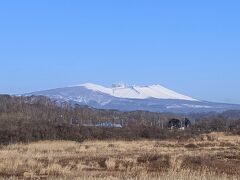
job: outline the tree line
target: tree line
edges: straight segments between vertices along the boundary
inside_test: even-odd
[[[200,133],[214,131],[226,131],[234,133],[239,133],[240,121],[240,112],[236,111],[230,111],[219,114],[214,113],[202,114],[193,114],[188,116],[195,120],[191,127],[184,131],[169,131],[167,127],[169,120],[173,118],[183,118],[183,115],[179,114],[165,113],[155,113],[143,111],[122,112],[115,110],[101,110],[79,105],[73,106],[66,103],[62,104],[55,102],[44,96],[19,97],[15,97],[7,95],[0,95],[0,143],[5,144],[19,142],[28,142],[42,140],[66,140],[83,141],[87,139],[108,139],[110,138],[132,140],[140,138],[149,138],[162,139],[175,138],[181,136],[187,138],[194,136]],[[99,122],[109,122],[122,124],[123,128],[107,128],[90,126]]]

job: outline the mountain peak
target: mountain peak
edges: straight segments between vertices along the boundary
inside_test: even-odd
[[[173,99],[184,100],[197,101],[197,100],[191,97],[180,94],[164,87],[158,84],[156,84],[148,86],[140,86],[132,85],[134,86],[129,86],[123,83],[113,84],[113,86],[111,87],[104,87],[104,86],[91,83],[85,83],[78,86],[84,87],[90,90],[99,92],[113,96],[118,98],[137,99],[147,99],[151,98],[160,99]]]

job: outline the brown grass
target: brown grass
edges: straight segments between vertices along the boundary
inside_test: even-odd
[[[240,179],[240,136],[228,136],[222,133],[213,133],[185,141],[149,141],[145,140],[131,141],[88,141],[80,143],[69,141],[44,141],[27,144],[16,144],[0,147],[0,178],[3,179],[161,179],[165,180],[184,179],[194,180],[205,179]]]

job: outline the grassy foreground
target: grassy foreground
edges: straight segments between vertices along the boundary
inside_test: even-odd
[[[221,133],[213,133],[206,135],[202,135],[195,139],[184,140],[180,141],[159,141],[155,140],[149,141],[144,140],[132,141],[87,141],[80,143],[69,141],[44,141],[26,144],[16,144],[0,147],[0,179],[161,179],[165,180],[184,179],[194,180],[221,179],[240,179],[240,136],[232,136]]]

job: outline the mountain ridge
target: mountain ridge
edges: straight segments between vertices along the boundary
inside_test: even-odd
[[[78,86],[87,88],[88,89],[101,92],[112,96],[120,98],[135,99],[146,99],[150,98],[163,99],[179,99],[184,100],[199,101],[193,98],[176,92],[172,90],[166,88],[158,84],[156,84],[148,86],[138,86],[134,85],[130,86],[123,84],[115,84],[110,88],[102,86],[97,84],[90,83],[86,83],[84,84],[76,85]],[[72,86],[72,87],[76,87],[76,86]]]
[[[127,86],[122,84],[118,85],[115,85],[111,88],[106,87],[90,83],[80,84],[82,85],[71,86],[65,87],[23,94],[25,96],[37,95],[41,95],[46,96],[60,103],[67,102],[74,106],[75,104],[82,105],[86,105],[94,108],[103,109],[114,109],[124,111],[128,111],[141,110],[155,112],[171,112],[176,113],[209,112],[213,111],[220,112],[227,110],[236,110],[240,109],[240,105],[210,102],[206,101],[200,101],[191,97],[183,95],[174,91],[168,89],[160,85],[142,86]]]

